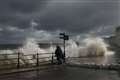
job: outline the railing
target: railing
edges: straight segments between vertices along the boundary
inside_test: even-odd
[[[25,67],[30,67],[37,66],[37,67],[41,65],[46,64],[53,63],[53,61],[55,58],[54,59],[55,55],[52,53],[44,53],[30,54],[25,54],[27,55],[20,53],[16,53],[12,54],[0,54],[0,69],[4,69],[2,68],[6,69],[7,67],[7,69],[12,68],[19,68],[17,69]]]

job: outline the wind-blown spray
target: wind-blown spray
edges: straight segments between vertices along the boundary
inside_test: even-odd
[[[68,44],[66,48],[67,56],[70,57],[84,57],[82,56],[90,57],[95,56],[93,57],[104,56],[108,55],[113,54],[113,52],[108,50],[107,47],[110,45],[107,45],[103,39],[99,37],[88,37],[84,39],[79,41],[78,43],[83,43],[81,45],[77,45],[76,41],[71,40],[67,42],[69,43]]]
[[[107,48],[108,46],[102,38],[98,37],[88,37],[82,40],[80,39],[79,41],[78,38],[76,43],[76,41],[72,39],[67,42],[66,47],[66,56],[69,57],[96,57],[103,56],[107,56],[114,53],[114,52],[109,51]],[[24,45],[16,50],[8,50],[0,51],[0,53],[6,52],[7,55],[7,53],[12,54],[18,52],[19,52],[25,55],[30,54],[35,54],[40,53],[38,54],[43,54],[45,55],[40,55],[40,57],[51,57],[51,55],[45,54],[43,53],[53,53],[55,50],[55,45],[51,45],[53,44],[50,42],[51,46],[50,47],[46,49],[42,48],[40,48],[36,40],[32,38],[28,38],[23,44]],[[25,62],[32,63],[30,62],[34,63],[36,61],[32,60],[34,61],[26,60],[31,58],[33,57],[28,57],[30,56],[26,57],[23,58]],[[9,55],[8,57],[10,57]]]

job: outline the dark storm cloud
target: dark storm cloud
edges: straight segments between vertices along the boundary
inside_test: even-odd
[[[33,20],[38,24],[36,27],[37,30],[36,31],[42,30],[51,32],[56,31],[66,31],[71,33],[74,34],[86,33],[93,30],[102,29],[99,27],[107,27],[108,31],[112,31],[108,29],[113,29],[111,26],[114,26],[112,27],[119,25],[119,18],[120,18],[119,14],[119,10],[120,4],[119,0],[76,0],[0,0],[0,36],[1,40],[0,41],[11,40],[10,42],[14,41],[15,40],[21,40],[27,37],[29,34],[31,25],[30,24],[31,20]],[[39,33],[36,33],[37,37],[40,37],[38,36],[43,34]],[[102,31],[105,32],[102,34],[106,34],[106,31]]]
[[[85,0],[82,2],[79,1],[78,3],[74,3],[74,1],[78,1],[79,0],[74,0],[72,4],[72,2],[66,3],[68,2],[62,3],[58,2],[58,3],[56,2],[57,5],[55,5],[53,4],[50,12],[48,12],[48,14],[42,17],[39,22],[41,22],[41,25],[42,23],[44,27],[41,28],[44,29],[54,30],[59,29],[66,30],[72,32],[82,33],[87,32],[92,29],[96,27],[103,26],[105,26],[110,27],[107,25],[112,25],[114,26],[120,24],[118,23],[119,15],[119,5],[118,1],[103,0],[101,1],[95,0],[93,1],[89,0]],[[89,1],[90,2],[85,2],[85,1]]]
[[[6,25],[10,25],[24,27],[28,27],[29,25],[30,19],[35,16],[36,16],[35,14],[40,12],[42,9],[46,5],[46,1],[48,0],[0,0],[0,24]]]
[[[43,8],[44,8],[47,3],[47,0],[0,0],[0,43],[9,43],[14,42],[14,43],[23,41],[26,37],[28,35],[27,33],[29,32],[25,32],[23,29],[30,27],[30,23],[31,19],[40,13]]]
[[[48,3],[47,13],[45,15],[41,16],[40,13],[41,10],[44,9],[45,5],[46,5],[47,1],[39,0],[0,0],[0,23],[6,25],[11,25],[20,27],[22,28],[31,26],[30,25],[30,20],[36,16],[40,16],[37,20],[41,25],[39,28],[42,29],[54,30],[58,29],[71,31],[78,32],[86,31],[85,27],[86,28],[90,29],[93,27],[97,27],[103,25],[111,25],[118,24],[118,16],[119,18],[118,11],[119,11],[118,4],[119,6],[118,0],[113,1],[109,0],[100,0],[102,1],[96,0],[73,0],[60,0],[62,1],[56,0],[49,0]]]

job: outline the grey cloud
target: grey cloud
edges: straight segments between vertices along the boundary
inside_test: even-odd
[[[40,29],[45,29],[54,30],[58,29],[65,30],[72,32],[83,33],[89,31],[89,30],[102,25],[107,25],[105,26],[111,25],[115,25],[113,26],[119,25],[118,21],[119,15],[119,6],[118,8],[119,4],[118,1],[113,1],[115,2],[110,1],[110,2],[107,0],[103,0],[107,2],[97,2],[98,0],[96,2],[84,3],[74,3],[71,5],[70,5],[67,3],[55,3],[58,5],[52,5],[51,11],[47,12],[49,13],[47,14],[41,18],[40,19],[39,23],[43,24],[43,27],[40,27]]]
[[[29,31],[31,26],[30,23],[32,19],[38,24],[35,28],[39,31],[43,30],[44,31],[53,32],[58,30],[63,31],[70,32],[68,33],[75,34],[88,33],[92,30],[98,30],[100,27],[105,26],[106,26],[108,31],[104,31],[103,33],[105,33],[103,35],[110,32],[113,27],[116,26],[120,25],[119,20],[120,19],[119,12],[120,3],[119,0],[76,0],[0,0],[0,38],[3,40],[0,40],[1,41],[11,40],[11,42],[19,39],[20,40],[25,39],[28,35],[29,37]],[[36,34],[32,36],[39,37],[42,33]],[[15,27],[10,30],[11,29],[7,27]],[[97,33],[95,34],[101,34],[99,33],[95,32]]]
[[[47,0],[0,0],[0,24],[9,25],[24,27],[28,27],[29,26],[29,22],[32,17],[35,16],[37,16],[33,14],[39,13],[40,13],[40,12],[44,7],[47,3]]]

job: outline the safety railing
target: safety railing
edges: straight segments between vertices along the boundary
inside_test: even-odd
[[[48,63],[53,64],[54,61],[52,61],[56,58],[55,57],[54,53],[43,53],[29,54],[17,53],[13,53],[15,54],[0,54],[0,69],[4,69],[8,68],[6,69],[13,68],[19,68],[17,69],[25,67],[30,67],[37,66],[37,67],[44,64],[50,64]]]

